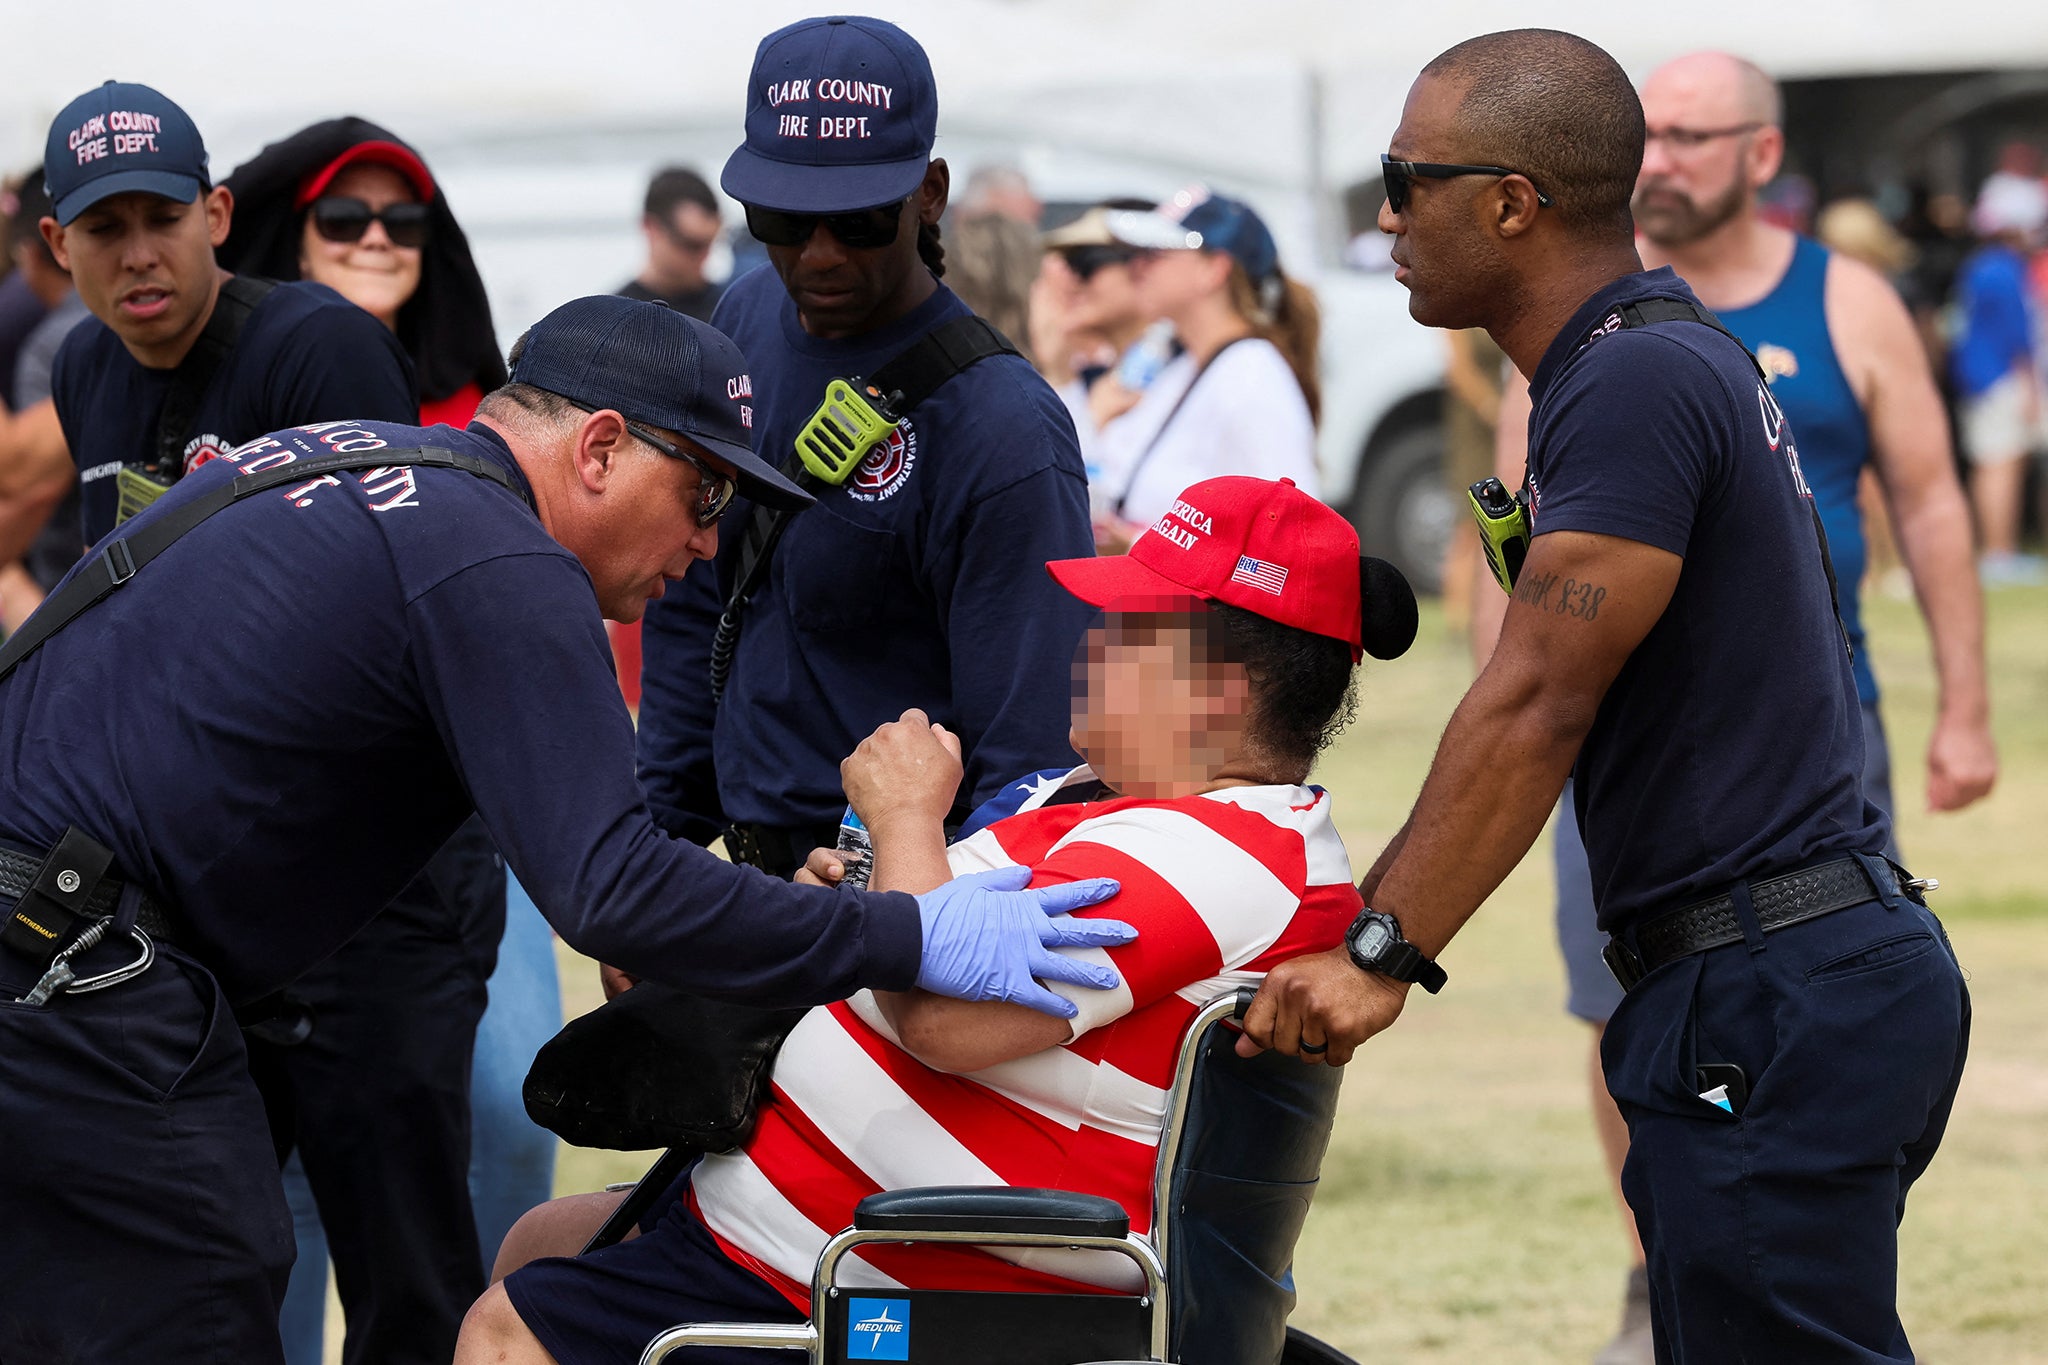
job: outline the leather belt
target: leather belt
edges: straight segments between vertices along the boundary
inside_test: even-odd
[[[43,862],[43,856],[26,852],[17,845],[0,845],[0,900],[12,904],[28,892]],[[176,930],[166,910],[145,893],[139,901],[136,925],[158,941],[175,944],[178,940]],[[119,879],[108,877],[102,879],[83,907],[83,913],[89,920],[114,916],[124,885]]]
[[[1854,857],[1846,857],[1792,873],[1749,883],[1750,899],[1761,929],[1766,933],[1876,899],[1906,894],[1917,901],[1919,884],[1901,879],[1896,869],[1882,863],[1882,877],[1875,880],[1865,863]],[[1633,928],[1633,944],[1624,933],[1612,934],[1602,954],[1605,961],[1625,992],[1662,965],[1692,954],[1744,940],[1745,935],[1731,895],[1723,895],[1643,920]]]

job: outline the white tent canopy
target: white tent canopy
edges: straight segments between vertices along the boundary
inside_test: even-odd
[[[1433,54],[1471,34],[1527,23],[1568,28],[1603,44],[1634,72],[1692,47],[1729,47],[1786,76],[2048,64],[2048,10],[2008,0],[1954,7],[1917,0],[1740,0],[1681,11],[1618,0],[1470,0],[1411,6],[1338,0],[897,0],[879,8],[926,44],[940,79],[943,132],[1006,131],[1018,140],[1104,147],[1224,169],[1240,178],[1301,184],[1321,155],[1338,181],[1369,167],[1392,126],[1409,78]],[[219,164],[232,165],[269,137],[323,116],[352,111],[391,123],[428,148],[581,129],[637,141],[677,128],[736,128],[752,47],[769,28],[819,9],[787,0],[717,7],[698,0],[588,0],[562,5],[526,0],[354,0],[344,7],[275,0],[207,0],[170,6],[113,0],[86,9],[3,0],[0,21],[13,60],[0,97],[0,165],[32,162],[49,119],[72,95],[109,76],[155,83],[181,101],[207,131]],[[1305,145],[1311,75],[1322,93],[1322,145]]]
[[[185,105],[203,129],[219,176],[263,145],[317,119],[352,112],[389,125],[425,152],[465,222],[508,335],[566,296],[612,288],[638,268],[637,209],[648,170],[675,161],[714,173],[740,136],[747,69],[764,33],[822,8],[799,0],[713,6],[701,0],[351,0],[345,7],[290,0],[205,0],[170,6],[110,0],[84,11],[37,0],[0,0],[0,28],[15,59],[0,90],[0,169],[34,164],[50,119],[70,98],[109,76],[155,84]],[[2007,0],[1957,7],[1912,0],[1738,0],[1676,12],[1618,0],[1468,0],[1399,7],[1370,0],[894,0],[878,9],[924,42],[939,78],[941,151],[960,173],[992,158],[1019,164],[1049,196],[1077,201],[1124,193],[1162,197],[1195,178],[1254,201],[1270,220],[1290,270],[1315,278],[1343,242],[1328,191],[1374,175],[1413,74],[1437,52],[1473,34],[1530,23],[1570,29],[1603,44],[1637,74],[1676,53],[1708,46],[1736,50],[1785,75],[2048,66],[2048,10]]]

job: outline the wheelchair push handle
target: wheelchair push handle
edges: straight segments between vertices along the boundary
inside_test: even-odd
[[[1242,985],[1236,988],[1232,1012],[1229,1017],[1231,1022],[1241,1024],[1244,1020],[1258,992],[1257,986]]]

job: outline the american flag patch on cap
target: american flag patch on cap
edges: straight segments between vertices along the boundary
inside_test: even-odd
[[[1231,582],[1242,583],[1276,596],[1283,593],[1288,571],[1286,567],[1247,556],[1241,556],[1231,576]]]

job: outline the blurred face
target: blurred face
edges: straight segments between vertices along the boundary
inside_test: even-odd
[[[693,562],[714,556],[718,546],[718,525],[699,527],[695,515],[701,475],[689,462],[671,458],[627,433],[618,435],[601,488],[595,490],[593,515],[573,533],[575,542],[563,541],[590,574],[603,615],[618,622],[636,622],[670,582],[679,580]],[[675,433],[656,430],[658,434],[728,473],[731,466]],[[586,426],[602,414],[586,418]]]
[[[374,217],[356,241],[331,241],[321,235],[309,209],[302,230],[300,268],[302,277],[328,286],[359,307],[395,327],[399,310],[416,293],[421,279],[423,252],[421,248],[394,245],[382,221]],[[408,180],[396,170],[383,165],[360,163],[344,168],[324,190],[322,198],[360,199],[374,215],[392,205],[420,202]]]
[[[1142,327],[1151,319],[1140,302],[1134,273],[1135,253],[1123,253],[1114,248],[1095,247],[1048,253],[1047,262],[1059,262],[1069,283],[1068,318],[1070,330],[1114,337]]]
[[[1638,229],[1651,242],[1668,249],[1697,241],[1753,208],[1756,192],[1777,173],[1782,145],[1780,133],[1757,122],[1742,97],[1742,86],[1734,68],[1710,57],[1677,61],[1653,74],[1641,91],[1648,133],[1644,161],[1631,204]]]
[[[1174,798],[1202,790],[1243,747],[1250,687],[1242,667],[1207,658],[1187,615],[1111,612],[1098,619],[1077,648],[1072,673],[1072,744],[1107,785],[1125,797]]]
[[[1221,253],[1196,250],[1166,250],[1145,253],[1133,259],[1128,269],[1133,285],[1133,300],[1146,321],[1162,318],[1177,319],[1198,303],[1228,289],[1230,259]]]
[[[75,287],[91,312],[111,328],[140,363],[151,368],[171,368],[181,361],[210,316],[220,277],[213,252],[227,238],[233,199],[225,188],[217,187],[187,204],[140,192],[116,194],[86,209],[67,226],[59,227],[55,218],[43,218],[40,226],[59,264],[70,272]]]
[[[1395,238],[1391,253],[1397,281],[1410,290],[1410,315],[1426,326],[1453,328],[1480,327],[1500,300],[1505,269],[1489,231],[1497,181],[1482,175],[1445,179],[1416,179],[1409,187],[1405,205],[1397,214],[1389,204],[1382,204],[1377,226]],[[1456,113],[1464,91],[1461,83],[1424,75],[1410,89],[1401,120],[1389,145],[1389,155],[1401,161],[1495,165],[1494,159],[1469,146],[1457,128]]]
[[[706,283],[706,264],[722,230],[721,218],[696,204],[686,203],[677,207],[665,221],[650,217],[644,223],[648,244],[649,262],[652,273],[664,280],[673,281],[677,291],[702,289]]]

